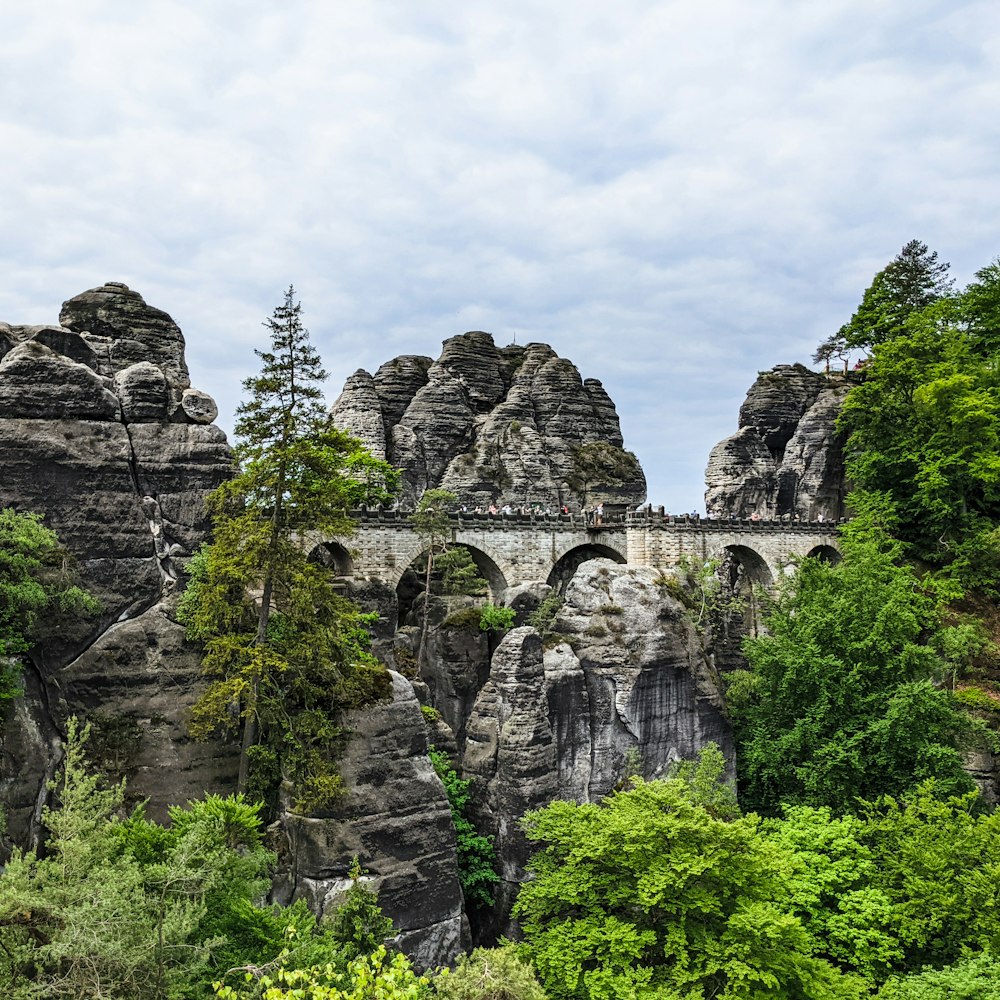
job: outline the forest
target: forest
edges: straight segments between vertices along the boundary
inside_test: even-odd
[[[392,497],[399,474],[329,424],[319,388],[325,374],[303,328],[292,288],[267,324],[272,339],[236,417],[237,474],[212,494],[213,539],[191,560],[179,615],[202,652],[207,685],[193,712],[192,736],[226,730],[241,749],[238,793],[175,806],[165,826],[124,808],[124,785],[107,784],[89,757],[90,728],[72,722],[44,821],[49,836],[40,851],[14,850],[0,874],[0,985],[4,996],[253,1000],[442,997],[457,1000],[925,1000],[1000,996],[1000,815],[969,774],[968,756],[1000,750],[1000,260],[985,266],[960,290],[934,252],[914,239],[875,276],[850,319],[818,347],[814,361],[848,369],[851,386],[840,419],[853,518],[842,529],[840,562],[803,559],[765,600],[761,628],[744,642],[746,667],[727,676],[726,701],[738,748],[735,789],[714,744],[655,782],[633,776],[598,803],[553,802],[521,820],[535,851],[514,910],[521,938],[471,950],[453,969],[420,970],[386,944],[394,933],[356,861],[341,905],[321,922],[300,902],[285,908],[265,901],[274,858],[265,841],[265,819],[281,784],[303,811],[322,807],[339,793],[340,712],[384,697],[387,673],[368,649],[367,616],[332,589],[295,540],[303,531],[344,529],[344,509]],[[78,586],[56,538],[35,515],[0,512],[0,701],[6,707],[21,695],[18,660],[60,616],[94,614],[96,602]],[[465,818],[469,785],[432,751],[454,813],[467,902],[489,907],[493,880],[489,843]],[[430,546],[425,572],[432,577],[441,491],[430,491],[415,517]],[[512,619],[493,608],[481,627],[502,630]],[[437,571],[465,572],[454,554]]]

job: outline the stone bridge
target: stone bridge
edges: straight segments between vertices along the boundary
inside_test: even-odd
[[[796,556],[817,555],[832,560],[839,559],[837,525],[830,522],[715,520],[689,516],[668,516],[660,510],[648,508],[593,524],[581,515],[498,515],[453,513],[451,541],[467,547],[496,599],[506,587],[527,581],[541,580],[555,586],[562,586],[584,560],[602,557],[631,565],[666,569],[685,559],[696,562],[731,559],[752,582],[770,586]],[[319,551],[338,576],[356,581],[379,580],[395,589],[406,570],[427,548],[410,525],[405,511],[354,511],[359,526],[354,536],[334,539],[311,538],[305,543]]]

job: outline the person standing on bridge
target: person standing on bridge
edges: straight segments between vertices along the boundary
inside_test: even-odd
[[[599,502],[595,509],[595,525],[600,525],[603,523],[604,507],[602,502]]]

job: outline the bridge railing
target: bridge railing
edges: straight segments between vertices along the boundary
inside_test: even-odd
[[[800,520],[788,515],[773,519],[729,518],[704,517],[698,514],[669,514],[661,507],[646,507],[625,513],[604,514],[599,524],[592,513],[497,512],[453,511],[448,516],[460,527],[548,528],[596,531],[624,529],[628,527],[657,527],[667,529],[710,531],[731,531],[735,529],[761,531],[835,532],[847,519],[834,520],[828,519]],[[400,508],[389,509],[361,507],[350,512],[351,517],[361,523],[407,527],[413,510]]]

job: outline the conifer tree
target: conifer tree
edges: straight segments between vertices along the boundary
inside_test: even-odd
[[[353,526],[347,512],[362,503],[378,503],[392,495],[398,478],[395,470],[366,451],[359,442],[333,426],[323,404],[320,386],[327,376],[301,319],[301,308],[291,286],[265,325],[271,337],[271,350],[256,352],[262,361],[260,374],[242,383],[247,396],[236,412],[236,474],[208,497],[215,540],[192,562],[190,583],[180,608],[190,636],[205,643],[204,669],[216,679],[194,708],[192,732],[202,737],[217,727],[232,728],[232,705],[238,705],[241,734],[239,789],[247,788],[254,751],[262,768],[291,773],[303,805],[327,799],[336,784],[328,762],[338,731],[334,720],[338,710],[368,700],[385,688],[385,671],[367,652],[366,620],[357,608],[331,591],[322,567],[308,561],[306,538],[348,535]]]

